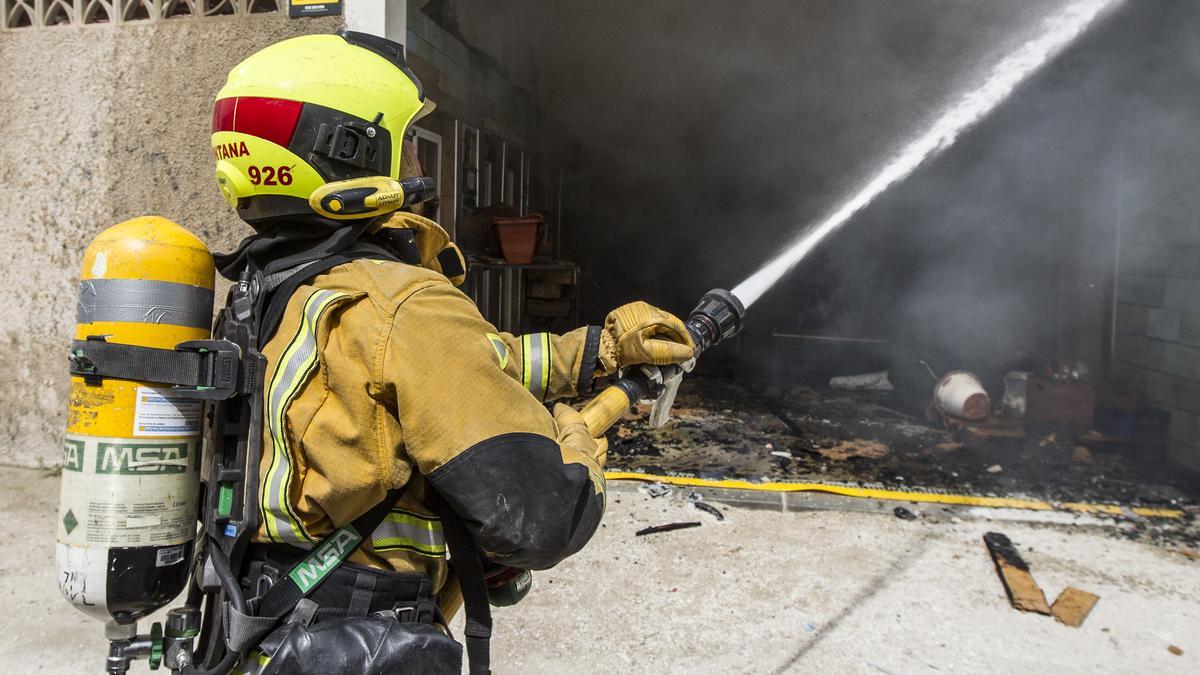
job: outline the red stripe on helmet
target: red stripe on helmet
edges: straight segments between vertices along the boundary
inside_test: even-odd
[[[213,132],[222,131],[233,131],[258,137],[284,147],[288,147],[290,143],[303,107],[303,102],[280,99],[256,97],[239,97],[218,100],[214,107],[213,120]]]
[[[212,119],[212,132],[215,133],[221,131],[232,131],[234,112],[237,100],[236,98],[225,98],[216,101],[214,105]]]

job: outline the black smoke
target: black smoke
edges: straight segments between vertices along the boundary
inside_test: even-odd
[[[957,94],[972,87],[988,66],[1032,35],[1041,20],[1069,2],[823,0],[739,3],[670,0],[654,2],[521,2],[516,7],[535,66],[539,113],[558,156],[568,163],[565,250],[584,265],[586,315],[595,322],[613,305],[639,297],[683,312],[710,286],[732,287],[789,241],[802,226],[821,217]],[[885,364],[899,354],[924,354],[949,368],[995,371],[1022,357],[1083,359],[1100,368],[1107,360],[1118,228],[1162,204],[1150,204],[1156,178],[1200,178],[1197,163],[1160,149],[1197,132],[1197,5],[1181,0],[1126,2],[946,153],[869,207],[753,308],[747,333],[736,350],[740,365],[771,373],[795,364],[816,365],[820,375]],[[885,339],[888,348],[846,348],[770,337],[773,330]]]

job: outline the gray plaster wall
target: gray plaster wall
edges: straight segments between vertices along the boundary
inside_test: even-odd
[[[0,240],[0,463],[29,466],[59,463],[67,400],[66,350],[73,330],[76,289],[83,250],[98,232],[127,218],[149,214],[165,216],[192,230],[214,250],[226,250],[249,231],[221,199],[212,176],[213,162],[209,145],[211,102],[231,67],[258,48],[297,34],[336,31],[340,18],[290,20],[280,13],[138,25],[62,27],[0,32]]]

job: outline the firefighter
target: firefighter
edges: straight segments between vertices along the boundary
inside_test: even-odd
[[[212,143],[220,191],[256,233],[216,261],[221,274],[233,281],[253,276],[268,294],[259,327],[266,367],[261,380],[261,444],[258,485],[259,528],[238,573],[248,608],[226,610],[227,642],[243,655],[242,672],[285,673],[460,672],[461,648],[444,627],[463,591],[479,587],[470,561],[453,551],[454,569],[446,562],[457,532],[464,531],[488,575],[550,568],[582,548],[597,528],[605,508],[604,439],[592,439],[577,411],[553,400],[591,393],[594,379],[632,365],[682,363],[693,356],[693,343],[680,319],[642,302],[613,310],[602,327],[584,327],[563,335],[509,335],[492,328],[457,286],[465,277],[465,261],[441,226],[408,210],[365,218],[333,218],[310,205],[312,193],[332,182],[402,178],[404,132],[433,106],[404,60],[403,46],[378,37],[346,31],[290,39],[259,51],[234,68],[214,103]],[[486,671],[488,620],[472,619],[471,593],[467,593],[467,651],[474,671]],[[290,576],[300,589],[278,621],[260,620],[267,594]],[[347,534],[370,513],[382,514],[358,540]]]

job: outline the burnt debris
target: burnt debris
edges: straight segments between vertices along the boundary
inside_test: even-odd
[[[1051,609],[1046,600],[1043,592],[1032,576],[1028,565],[1018,552],[1009,538],[1002,533],[988,532],[983,538],[1012,606],[1019,610],[1051,615]]]
[[[692,506],[697,509],[705,512],[715,517],[719,521],[725,521],[725,515],[716,507],[701,501],[692,502]]]
[[[1087,502],[1180,508],[1196,504],[1200,493],[1161,462],[1147,460],[1160,450],[1152,440],[1144,442],[1092,432],[1071,436],[1054,432],[1038,435],[1028,433],[1017,420],[994,418],[953,431],[889,407],[889,392],[848,392],[796,387],[763,391],[731,380],[700,376],[685,380],[669,422],[659,430],[648,429],[645,406],[620,424],[610,436],[609,468],[658,475],[673,473],[713,479],[825,482],[920,491],[984,495],[1021,495],[1052,502]]]
[[[667,532],[683,529],[699,527],[703,524],[698,521],[692,521],[688,522],[681,522],[671,523],[649,527],[636,531],[635,536],[642,536]]]

